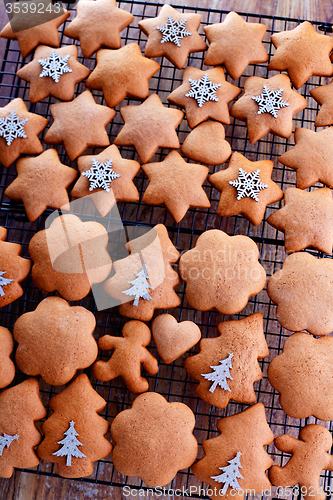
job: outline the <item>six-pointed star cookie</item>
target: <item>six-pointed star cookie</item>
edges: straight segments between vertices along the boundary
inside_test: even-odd
[[[273,168],[273,162],[268,160],[252,162],[236,151],[232,155],[227,169],[215,173],[208,178],[215,188],[222,192],[217,212],[220,216],[231,216],[240,214],[247,218],[252,224],[257,225],[261,222],[265,214],[266,206],[276,202],[283,198],[283,191],[272,181],[271,176]],[[244,171],[246,175],[239,176],[240,169]],[[253,174],[254,179],[249,179],[248,174]],[[240,181],[235,188],[235,181],[240,178]]]
[[[125,124],[113,143],[119,145],[131,145],[135,147],[142,162],[147,163],[154,155],[159,148],[172,148],[176,149],[180,147],[179,139],[175,131],[176,127],[180,124],[183,118],[183,112],[179,110],[164,107],[160,99],[157,94],[151,94],[141,105],[135,106],[124,106],[119,109]]]
[[[90,91],[85,91],[72,101],[67,103],[58,103],[50,106],[51,113],[54,120],[52,125],[45,135],[44,141],[48,144],[59,144],[63,143],[67,154],[72,161],[83,153],[87,148],[96,146],[101,147],[110,146],[109,138],[106,132],[105,127],[114,117],[116,113],[114,110],[96,103]]]
[[[164,5],[157,18],[146,19],[138,23],[140,28],[148,37],[147,43],[145,49],[145,55],[148,57],[157,57],[166,56],[179,70],[183,67],[190,53],[203,51],[208,47],[198,32],[201,20],[200,14],[182,14],[169,5]]]
[[[79,198],[90,195],[97,209],[102,216],[106,216],[115,204],[117,202],[126,202],[124,201],[134,202],[139,200],[139,194],[135,186],[132,181],[140,168],[140,164],[133,160],[123,159],[115,145],[111,145],[98,155],[90,156],[83,156],[78,159],[78,168],[81,175],[74,187],[71,193],[72,197]],[[117,176],[110,182],[109,191],[105,190],[106,185],[104,182],[104,188],[98,187],[91,189],[93,184],[87,176],[83,174],[91,170],[92,166],[93,160],[105,165],[109,162],[110,167]],[[103,182],[103,170],[99,179]]]
[[[74,99],[74,89],[76,84],[86,78],[91,73],[89,69],[77,61],[78,51],[77,46],[72,45],[55,49],[45,46],[39,46],[36,50],[34,58],[31,62],[24,66],[17,72],[17,76],[26,81],[30,82],[30,89],[29,98],[30,102],[37,102],[51,95],[61,100],[68,101]]]
[[[147,204],[156,205],[164,204],[172,215],[177,223],[184,217],[189,207],[200,207],[207,208],[211,206],[208,198],[202,187],[202,185],[208,174],[208,168],[201,165],[186,163],[180,155],[175,151],[171,151],[162,162],[144,164],[142,168],[148,177],[150,182],[144,194],[142,201]]]
[[[58,28],[70,15],[70,13],[64,9],[64,13],[60,16],[52,20],[31,28],[13,32],[11,23],[8,23],[2,30],[0,34],[1,37],[12,40],[17,40],[21,53],[24,58],[30,54],[34,48],[40,44],[46,45],[54,47],[59,47],[59,37]],[[24,18],[25,16],[20,15]]]
[[[318,34],[310,22],[305,21],[292,30],[274,34],[271,37],[273,43],[277,50],[271,59],[268,65],[269,70],[287,71],[296,89],[300,88],[312,75],[324,76],[330,76],[333,72],[332,64],[329,57],[333,47],[333,39],[326,35]]]
[[[292,133],[292,117],[307,106],[307,100],[295,91],[291,89],[291,82],[287,75],[283,74],[278,74],[268,79],[264,79],[259,77],[250,77],[246,79],[244,87],[244,93],[236,103],[231,107],[230,114],[236,118],[247,123],[249,139],[251,144],[257,141],[269,133],[271,133],[288,139]],[[270,90],[275,95],[264,95],[264,86]],[[253,97],[263,97],[263,101],[259,104]]]
[[[88,88],[102,90],[107,106],[114,107],[126,97],[137,97],[143,99],[147,98],[149,94],[149,89],[148,80],[159,70],[160,65],[156,62],[142,56],[139,45],[135,43],[131,43],[117,50],[102,49],[97,52],[97,66],[87,80],[86,85]]]
[[[56,150],[52,149],[48,149],[37,157],[29,158],[22,158],[17,161],[17,178],[6,188],[5,195],[14,200],[22,200],[28,217],[30,221],[36,220],[44,211],[48,207],[58,209],[69,203],[67,188],[77,178],[77,171],[61,163]]]
[[[120,48],[121,44],[120,32],[128,26],[135,17],[128,12],[117,7],[116,0],[80,0],[77,6],[77,15],[73,21],[65,28],[64,32],[65,36],[79,40],[82,53],[85,58],[88,58],[101,47]]]
[[[295,188],[288,188],[284,194],[285,206],[279,210],[275,211],[267,220],[268,223],[277,229],[285,233],[285,248],[288,253],[300,251],[308,247],[312,247],[328,254],[332,254],[333,240],[333,204],[332,193],[329,188],[323,188],[310,192]]]
[[[314,125],[317,127],[322,127],[333,124],[333,80],[330,84],[322,86],[317,87],[311,90],[310,91],[311,96],[319,103],[320,107],[319,111],[316,117]]]
[[[42,132],[48,124],[48,120],[40,115],[29,112],[24,102],[21,98],[16,98],[7,105],[0,109],[0,160],[4,167],[9,167],[22,153],[31,154],[40,154],[43,150],[42,145],[38,138],[38,134]]]
[[[249,64],[263,63],[268,61],[268,55],[262,42],[266,32],[266,25],[259,23],[253,23],[247,22],[235,12],[229,12],[222,23],[213,24],[204,28],[207,38],[210,43],[204,63],[209,66],[214,66],[223,64],[229,74],[234,80],[238,79]]]
[[[241,89],[226,81],[223,68],[219,67],[208,70],[207,71],[192,67],[188,67],[184,69],[183,80],[183,84],[175,90],[168,96],[168,100],[172,103],[181,107],[185,108],[187,121],[190,127],[193,128],[200,123],[210,118],[214,119],[223,123],[230,124],[230,119],[228,107],[228,103],[241,93]]]
[[[303,189],[310,187],[318,182],[321,182],[333,188],[333,127],[330,127],[318,132],[303,128],[296,128],[295,133],[295,141],[296,145],[282,155],[279,159],[280,162],[288,167],[296,170],[296,183],[298,188]]]

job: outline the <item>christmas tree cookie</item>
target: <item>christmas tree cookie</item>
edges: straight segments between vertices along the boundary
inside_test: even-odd
[[[10,357],[14,348],[14,343],[13,338],[9,330],[3,327],[0,327],[0,388],[3,388],[10,384],[14,378],[15,374],[15,366]]]

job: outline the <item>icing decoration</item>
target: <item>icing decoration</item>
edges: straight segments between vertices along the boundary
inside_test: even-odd
[[[24,125],[29,119],[25,119],[21,120],[17,116],[15,111],[12,111],[9,116],[4,118],[0,118],[0,137],[4,137],[6,141],[7,146],[10,146],[13,140],[17,138],[25,138],[27,137],[24,131]]]
[[[221,494],[224,495],[229,487],[240,492],[241,488],[237,480],[239,478],[243,478],[239,471],[240,468],[242,468],[240,461],[241,452],[237,452],[236,456],[233,460],[228,461],[229,465],[225,467],[219,468],[223,473],[217,476],[212,476],[211,479],[224,484]]]
[[[9,448],[9,447],[12,442],[13,441],[18,439],[20,437],[16,434],[13,436],[12,436],[5,433],[4,434],[3,436],[0,436],[0,456],[2,456],[3,451],[5,447]]]
[[[187,36],[191,36],[193,34],[187,31],[185,26],[187,21],[187,19],[180,21],[175,21],[172,17],[168,16],[168,20],[166,24],[155,29],[159,30],[163,35],[163,37],[160,43],[171,42],[180,47],[180,43],[183,38]]]
[[[148,282],[149,277],[146,270],[146,264],[145,264],[140,272],[136,274],[137,278],[129,283],[133,285],[130,289],[122,292],[127,295],[135,296],[134,306],[138,306],[139,299],[142,298],[146,300],[154,300],[149,294],[146,290],[152,288]]]
[[[187,97],[193,97],[197,102],[199,107],[202,107],[205,102],[209,101],[213,101],[218,102],[219,99],[216,96],[216,90],[223,84],[211,82],[207,72],[200,80],[188,79],[191,86],[191,90],[184,95]]]
[[[67,62],[71,55],[62,56],[58,55],[53,49],[50,55],[47,59],[38,59],[38,63],[39,62],[43,68],[42,73],[38,76],[43,77],[47,76],[52,78],[57,84],[61,75],[72,72],[72,69],[68,68]]]
[[[62,440],[56,443],[64,445],[59,450],[53,453],[53,455],[60,456],[66,456],[67,458],[66,462],[66,466],[71,466],[71,457],[73,456],[77,458],[81,458],[86,457],[78,448],[78,446],[83,446],[83,444],[75,437],[79,435],[74,428],[75,422],[71,420],[69,429],[63,434],[67,437]]]
[[[239,174],[238,178],[228,183],[236,188],[238,193],[237,200],[247,197],[251,198],[258,202],[258,195],[260,190],[267,189],[269,186],[265,184],[261,181],[259,175],[261,170],[259,169],[253,172],[247,172],[240,168],[239,169]]]
[[[120,174],[115,173],[112,167],[112,159],[102,163],[98,161],[94,158],[92,161],[92,165],[91,169],[81,174],[88,178],[90,185],[89,192],[97,188],[101,188],[108,192],[110,191],[110,185],[113,180],[120,177]]]
[[[0,273],[0,295],[1,297],[5,296],[5,292],[3,291],[2,287],[7,285],[14,281],[13,279],[8,279],[3,277],[3,275],[7,272],[5,271],[1,272]]]
[[[270,113],[272,115],[277,119],[277,113],[280,108],[289,106],[289,103],[283,101],[281,97],[283,90],[282,88],[276,91],[272,91],[265,85],[264,85],[262,94],[258,96],[253,96],[252,99],[258,103],[259,107],[258,114],[266,113]]]
[[[209,390],[210,392],[214,392],[214,391],[218,385],[225,390],[230,391],[227,381],[227,379],[233,380],[230,374],[230,369],[232,369],[232,365],[231,360],[234,356],[232,352],[226,359],[222,360],[218,366],[211,366],[213,372],[208,374],[200,374],[206,379],[213,382]]]

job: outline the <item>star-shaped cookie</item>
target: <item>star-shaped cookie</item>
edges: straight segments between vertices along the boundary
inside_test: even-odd
[[[80,0],[77,6],[77,15],[73,21],[67,25],[64,31],[64,35],[71,38],[79,39],[82,53],[85,58],[88,58],[101,47],[117,48],[121,47],[121,43],[120,32],[128,26],[135,17],[125,10],[118,8],[116,0]]]
[[[289,138],[292,133],[292,119],[295,114],[304,109],[307,105],[306,99],[295,91],[291,89],[291,82],[287,75],[283,74],[279,74],[267,79],[256,77],[250,77],[246,79],[244,87],[244,93],[236,103],[231,108],[230,113],[233,117],[246,122],[249,136],[249,140],[251,144],[257,141],[269,133],[285,138]]]
[[[150,182],[144,194],[142,202],[153,205],[165,205],[177,223],[184,217],[189,207],[200,207],[207,208],[211,206],[208,198],[202,187],[202,185],[208,174],[208,168],[204,166],[185,162],[181,156],[175,151],[171,151],[162,162],[145,164],[142,167]]]
[[[314,125],[317,127],[322,127],[327,126],[333,124],[333,80],[330,84],[317,87],[311,90],[310,91],[311,96],[319,103],[320,107],[319,111],[316,117]]]
[[[78,198],[90,196],[99,212],[103,217],[107,215],[116,202],[134,202],[139,200],[139,194],[137,189],[132,181],[140,168],[140,164],[133,160],[123,159],[115,145],[111,145],[99,154],[92,156],[82,156],[78,158],[78,168],[81,175],[71,192],[71,196]],[[87,172],[91,171],[94,163],[97,169],[96,173],[88,176]],[[104,187],[94,187],[96,179]],[[108,186],[107,180],[114,177]]]
[[[296,184],[298,188],[305,189],[319,182],[321,182],[333,188],[333,126],[317,132],[303,128],[296,128],[294,136],[296,145],[281,156],[279,160],[282,164],[296,170]]]
[[[59,209],[69,203],[67,189],[77,176],[77,171],[74,169],[62,164],[59,159],[57,151],[53,149],[48,149],[38,156],[31,158],[22,158],[17,161],[17,178],[9,185],[5,191],[5,195],[14,200],[19,200],[23,202],[27,215],[30,221],[34,221],[48,208]]]
[[[34,59],[29,63],[17,71],[17,76],[26,81],[30,82],[30,87],[29,100],[34,103],[42,100],[51,95],[61,100],[68,101],[74,99],[74,93],[75,85],[87,77],[91,73],[89,69],[77,61],[78,51],[77,46],[71,45],[55,49],[45,46],[40,46],[36,49]]]
[[[181,13],[169,5],[164,5],[159,13],[158,17],[143,20],[138,23],[140,28],[148,37],[147,43],[145,49],[145,55],[148,57],[160,57],[164,56],[179,69],[183,68],[190,53],[202,51],[206,50],[207,45],[198,33],[198,29],[201,22],[201,18],[200,14]]]
[[[0,109],[0,160],[3,166],[8,167],[22,154],[38,154],[43,151],[43,147],[37,136],[44,130],[48,123],[48,120],[40,115],[29,112],[24,102],[21,98],[16,98]]]
[[[241,89],[226,81],[223,68],[219,67],[214,68],[207,71],[192,67],[188,67],[184,69],[183,78],[183,84],[175,90],[168,96],[168,100],[172,103],[181,107],[185,108],[187,121],[190,127],[193,128],[200,123],[210,118],[214,119],[223,123],[230,124],[230,119],[228,107],[228,103],[241,93]]]
[[[266,32],[266,25],[259,23],[253,23],[247,22],[235,12],[229,12],[223,22],[210,25],[204,28],[207,38],[210,43],[204,63],[209,66],[224,65],[228,73],[234,80],[238,79],[249,64],[264,63],[268,61],[268,55],[262,42]]]
[[[120,112],[125,123],[124,126],[114,141],[115,144],[123,146],[124,145],[134,146],[142,162],[145,163],[149,162],[159,148],[167,148],[176,149],[180,147],[179,140],[175,130],[181,122],[183,118],[183,112],[179,110],[164,107],[160,99],[157,94],[151,94],[141,105],[135,106],[124,106],[120,108]]]
[[[308,247],[312,247],[328,254],[332,254],[333,240],[333,204],[332,193],[329,188],[321,188],[310,192],[295,188],[288,188],[284,194],[285,206],[279,210],[275,211],[267,220],[268,223],[277,229],[285,233],[285,248],[288,253],[300,251]]]
[[[30,54],[34,48],[40,44],[46,45],[54,47],[59,47],[59,38],[58,27],[71,15],[68,11],[64,9],[64,13],[60,16],[45,23],[31,28],[18,31],[14,33],[11,26],[11,23],[7,23],[0,33],[1,37],[12,40],[17,40],[23,59]]]
[[[221,196],[217,212],[221,216],[231,216],[240,214],[247,218],[252,224],[257,225],[263,220],[265,213],[266,206],[276,202],[283,198],[283,191],[272,181],[271,177],[273,169],[273,162],[269,160],[258,161],[252,162],[236,151],[232,155],[227,169],[217,172],[210,176],[209,180],[213,185],[217,189],[221,192]],[[240,170],[245,173],[240,175]],[[248,175],[251,172],[252,176]]]
[[[44,138],[44,142],[48,144],[59,144],[63,143],[67,154],[72,161],[83,153],[89,147],[104,147],[110,144],[109,138],[104,127],[114,118],[116,112],[108,107],[96,104],[96,103],[90,91],[85,91],[72,101],[67,103],[58,103],[50,106],[51,113],[54,121]]]
[[[271,37],[273,43],[277,50],[271,59],[268,65],[269,70],[287,71],[296,89],[300,88],[310,77],[315,75],[322,76],[331,76],[333,72],[332,64],[329,57],[333,47],[333,41],[332,37],[326,35],[318,34],[310,22],[306,21],[298,25],[295,29],[273,34]]]
[[[114,107],[122,101],[127,96],[143,99],[147,98],[149,94],[149,89],[148,80],[159,70],[160,65],[156,62],[142,56],[140,46],[135,43],[130,43],[117,50],[100,49],[96,54],[97,62],[96,67],[85,83],[87,88],[102,90],[107,106]]]

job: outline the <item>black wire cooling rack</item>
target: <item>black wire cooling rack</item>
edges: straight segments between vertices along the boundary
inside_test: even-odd
[[[152,227],[158,223],[164,223],[174,244],[180,252],[190,249],[203,231],[214,228],[225,230],[229,235],[240,234],[249,236],[258,244],[261,262],[269,276],[282,265],[285,255],[282,235],[266,223],[266,219],[281,204],[276,204],[266,209],[266,218],[259,226],[254,227],[241,216],[222,218],[216,214],[220,194],[206,181],[204,188],[211,201],[211,209],[190,209],[180,224],[175,224],[165,208],[145,205],[140,201],[148,182],[141,170],[134,181],[141,195],[138,203],[117,204],[124,225],[136,229],[143,225]],[[305,424],[318,422],[314,417],[296,421],[284,413],[279,404],[278,395],[269,384],[267,377],[267,368],[271,359],[280,353],[285,339],[291,333],[282,329],[276,320],[275,307],[270,301],[265,290],[250,300],[246,308],[240,313],[232,317],[224,317],[215,311],[204,312],[196,311],[188,305],[184,292],[185,285],[181,283],[177,289],[182,304],[176,309],[170,311],[178,320],[194,320],[200,327],[203,337],[217,337],[216,325],[225,319],[238,319],[258,311],[263,314],[266,338],[270,351],[270,356],[260,362],[265,377],[255,384],[257,400],[265,405],[267,420],[275,436],[285,433],[298,437],[299,431]],[[159,358],[159,371],[156,376],[144,375],[149,381],[150,390],[160,392],[169,402],[178,401],[186,403],[196,414],[195,434],[200,446],[204,440],[218,435],[216,423],[220,417],[231,415],[243,410],[246,406],[230,402],[225,410],[218,409],[197,398],[195,392],[196,382],[189,378],[182,366],[182,358],[167,366]],[[269,135],[250,146],[245,125],[231,118],[231,124],[226,127],[226,137],[233,151],[238,151],[252,160],[271,159],[274,163],[273,179],[284,189],[295,184],[295,173],[278,163],[278,157],[293,145],[293,136],[288,140]],[[5,198],[4,190],[16,177],[15,165],[8,169],[2,167],[0,175],[0,224],[8,229],[7,241],[21,243],[23,256],[28,257],[28,245],[31,238],[36,232],[44,228],[45,220],[51,211],[47,211],[34,223],[28,221],[22,204]],[[33,55],[23,59],[20,54],[17,43],[7,41],[0,72],[0,105],[4,106],[13,98],[22,97],[31,112],[39,113],[51,119],[49,106],[56,100],[49,98],[40,103],[30,104],[28,100],[28,85],[16,77],[16,71],[32,59]],[[96,391],[108,402],[102,414],[111,423],[116,414],[130,406],[135,396],[129,392],[120,378],[108,383],[95,381],[89,368],[87,372]],[[143,18],[156,17],[162,5],[154,2],[123,0],[118,6],[134,14],[134,21],[122,34],[122,45],[137,41],[143,51],[147,37],[138,29],[138,22]],[[82,492],[85,482],[122,488],[125,484],[134,489],[146,488],[138,478],[127,478],[118,473],[112,465],[112,457],[96,462],[93,475],[80,479]],[[19,299],[1,310],[1,324],[11,330],[19,315],[35,309],[44,296],[33,284],[30,275],[23,285],[24,295]],[[150,90],[158,93],[164,105],[169,106],[167,95],[182,83],[182,71],[177,69],[164,58],[160,60],[161,69],[150,81]],[[79,303],[95,313],[97,322],[96,339],[107,333],[120,335],[124,319],[119,314],[117,309],[98,311],[91,293]],[[267,28],[264,44],[270,56],[275,51],[269,39],[272,33],[292,29],[298,25],[300,20],[252,14],[241,14],[247,21],[264,23]],[[319,107],[308,93],[312,88],[327,83],[325,78],[313,77],[299,91],[308,99],[308,107],[294,118],[294,127],[314,128],[314,119]],[[222,21],[228,12],[219,10],[174,6],[182,12],[199,12],[202,17],[200,32],[204,37],[203,26]],[[167,489],[195,486],[204,487],[189,470],[180,471]],[[249,65],[244,74],[236,83],[227,76],[227,80],[242,88],[246,77],[254,75],[268,78],[267,64]],[[57,476],[55,467],[52,463],[41,462],[37,469],[29,469],[24,472],[49,476]],[[49,386],[40,379],[41,396],[46,407],[49,399],[63,388]],[[122,125],[120,112],[107,129],[112,143]],[[288,459],[271,444],[267,449],[277,465],[284,463]],[[190,55],[188,65],[203,68],[204,52]],[[185,119],[177,129],[181,143],[190,130]],[[326,471],[322,476],[323,486],[327,491],[332,487],[332,474]],[[57,147],[61,162],[76,168],[75,162],[70,162],[62,147]],[[121,152],[124,157],[139,160],[133,148],[122,147]],[[91,69],[95,66],[95,56],[84,60],[79,50],[79,60]],[[161,161],[169,151],[160,149],[152,161]],[[78,43],[64,36],[61,26],[61,45]],[[102,92],[92,91],[96,101],[104,104]],[[314,22],[315,26],[323,31],[330,31],[330,26]],[[25,378],[18,370],[13,385],[19,383]],[[76,87],[76,96],[85,90],[84,82]],[[95,218],[108,227],[110,217]],[[331,422],[319,422],[332,432],[333,427]],[[192,494],[192,498],[209,498],[201,492],[197,494]],[[152,342],[149,348],[153,355],[158,356],[155,346]],[[298,492],[292,489],[288,498],[298,498]],[[210,167],[210,173],[220,170],[222,166]],[[87,150],[88,154],[97,154],[100,149]],[[72,19],[76,15],[72,7],[68,4]],[[139,101],[126,99],[122,104],[135,103]],[[106,353],[100,353],[99,359],[107,359]],[[273,489],[272,497],[282,498]],[[199,459],[204,455],[199,445]],[[123,236],[121,230],[118,234],[119,241]],[[320,258],[324,254],[313,251]],[[198,352],[198,346],[191,351]],[[110,243],[118,243],[116,238]]]

